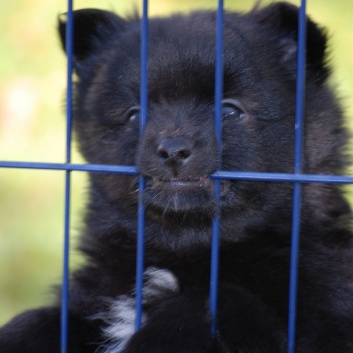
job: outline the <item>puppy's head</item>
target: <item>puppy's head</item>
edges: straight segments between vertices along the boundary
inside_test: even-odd
[[[140,103],[140,24],[138,19],[125,20],[109,12],[98,10],[79,10],[74,13],[74,61],[77,77],[75,100],[75,128],[82,152],[90,163],[136,165],[147,182],[144,197],[148,217],[174,222],[174,226],[180,225],[180,220],[195,219],[196,215],[211,219],[215,212],[214,182],[207,177],[218,170],[242,171],[293,172],[294,130],[298,8],[284,3],[278,3],[243,15],[225,13],[223,67],[222,139],[218,145],[214,129],[215,32],[216,18],[214,12],[196,12],[188,16],[176,15],[171,17],[151,19],[149,25],[148,96],[147,125],[139,132]],[[329,71],[325,61],[326,35],[308,18],[307,78],[306,131],[304,166],[307,172],[338,173],[344,165],[340,150],[345,141],[344,132],[340,130],[341,116],[334,99],[325,86]],[[225,219],[231,219],[232,225],[265,224],[274,212],[290,216],[291,184],[255,183],[240,181],[221,181],[221,208]],[[138,178],[105,174],[93,177],[101,192],[119,206],[136,214]],[[63,44],[65,41],[65,19],[61,19],[59,28]],[[324,199],[332,197],[332,193],[321,193],[323,214],[327,212]]]

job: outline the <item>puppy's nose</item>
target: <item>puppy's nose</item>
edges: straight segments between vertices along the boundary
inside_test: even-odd
[[[162,163],[167,164],[186,164],[192,154],[191,144],[186,141],[187,140],[181,139],[170,138],[162,141],[159,145],[157,149],[157,153]]]

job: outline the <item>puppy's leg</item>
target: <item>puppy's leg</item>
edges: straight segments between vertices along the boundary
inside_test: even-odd
[[[53,308],[44,308],[27,311],[17,316],[5,326],[0,329],[0,352],[3,353],[60,353],[60,308],[51,307]],[[81,319],[69,313],[69,330],[68,351],[71,353],[94,353],[97,347],[94,342],[98,340],[94,333],[96,330],[91,321]]]
[[[104,331],[107,341],[101,348],[103,353],[156,353],[160,352],[177,353],[212,353],[212,340],[206,306],[207,298],[199,293],[181,294],[177,279],[172,272],[165,269],[160,269],[151,267],[145,271],[145,275],[142,324],[142,328],[136,333],[134,328],[135,318],[135,302],[133,296],[121,296],[112,302],[110,311],[106,321],[108,325]]]

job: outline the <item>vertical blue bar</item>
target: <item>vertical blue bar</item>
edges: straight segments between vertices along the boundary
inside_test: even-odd
[[[68,349],[67,345],[68,339],[68,318],[69,296],[69,253],[70,247],[69,245],[70,241],[69,237],[70,219],[70,192],[71,186],[70,171],[67,171],[65,177],[65,210],[64,233],[64,246],[63,269],[62,299],[61,300],[61,335],[60,337],[61,353],[67,353]],[[73,60],[73,0],[68,0],[68,6],[66,30],[66,41],[67,63],[67,86],[66,109],[67,126],[66,139],[66,163],[70,163],[71,159],[71,146],[72,124],[72,82]]]
[[[222,132],[222,107],[223,85],[223,4],[223,0],[219,0],[218,3],[217,18],[216,41],[216,52],[215,75],[215,129],[218,145],[218,168],[221,168],[221,154]],[[216,214],[213,220],[212,225],[211,263],[210,286],[210,302],[211,324],[211,332],[214,338],[216,333],[217,319],[218,285],[219,261],[219,247],[220,209],[220,180],[217,178],[214,182],[214,190],[217,201],[217,205]]]
[[[306,0],[301,0],[301,5],[299,9],[298,34],[298,43],[297,66],[296,95],[296,109],[295,132],[295,145],[294,168],[294,173],[297,174],[302,172],[302,152],[303,130],[303,120],[305,105],[305,88],[306,70],[305,72],[306,64]]]
[[[305,77],[306,55],[306,1],[302,0],[299,11],[298,32],[298,49],[297,64],[296,109],[295,130],[294,173],[299,175],[302,171],[302,152],[303,130],[303,121],[305,101]],[[293,186],[293,202],[292,225],[292,236],[291,249],[290,272],[289,305],[288,332],[288,353],[295,353],[296,321],[297,301],[298,267],[299,254],[300,234],[301,193],[301,184],[297,182]]]
[[[137,331],[141,328],[142,320],[143,283],[144,259],[144,208],[142,199],[142,195],[145,187],[145,178],[140,175],[139,180],[138,209],[138,220],[137,243],[136,283],[136,311],[135,330]],[[141,21],[140,52],[141,57],[140,68],[141,71],[140,76],[140,134],[142,134],[147,119],[148,101],[148,0],[143,0],[143,12]]]

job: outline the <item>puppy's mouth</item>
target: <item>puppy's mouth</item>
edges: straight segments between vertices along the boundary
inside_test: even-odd
[[[217,200],[216,200],[214,192],[214,181],[206,176],[195,177],[197,178],[190,177],[186,178],[176,177],[167,178],[153,177],[146,178],[146,187],[144,193],[144,198],[145,206],[159,209],[164,213],[193,212],[205,212],[209,214],[213,214]],[[230,187],[230,181],[221,181],[221,197],[225,196],[228,192]]]
[[[214,181],[206,176],[201,176],[197,178],[180,178],[176,177],[170,178],[150,178],[151,184],[151,189],[158,189],[163,188],[178,189],[182,190],[185,189],[189,189],[190,192],[196,188],[196,192],[198,188],[208,190],[211,192],[214,192]],[[224,196],[229,190],[229,181],[221,181],[221,196]]]
[[[207,188],[211,188],[212,184],[212,180],[204,176],[200,176],[202,177],[194,178],[180,178],[176,177],[170,178],[163,179],[165,178],[151,178],[152,186],[152,188],[158,188],[162,187],[173,188],[192,188],[196,187]]]

